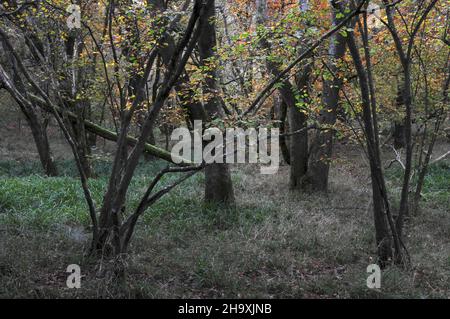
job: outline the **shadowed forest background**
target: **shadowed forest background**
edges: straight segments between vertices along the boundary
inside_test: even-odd
[[[0,230],[0,298],[450,298],[450,0],[248,0],[202,0],[0,1]],[[174,128],[187,127],[194,135],[194,120],[203,120],[202,134],[209,128],[279,128],[280,165],[275,175],[260,174],[260,164],[195,163],[190,157],[175,163],[170,152],[175,141],[170,138]],[[366,284],[368,264],[378,264],[382,270],[381,289],[369,289]],[[71,264],[81,265],[81,289],[68,289],[66,268]]]

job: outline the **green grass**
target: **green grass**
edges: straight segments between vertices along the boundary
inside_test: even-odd
[[[56,224],[80,224],[87,227],[90,221],[87,212],[87,207],[76,171],[72,162],[66,161],[58,164],[61,176],[48,178],[42,175],[41,170],[35,170],[39,173],[31,173],[37,164],[32,162],[17,162],[12,164],[8,162],[0,162],[0,169],[3,175],[0,185],[0,210],[5,213],[0,215],[4,222],[19,225],[24,225],[36,227],[50,227]],[[155,162],[150,165],[140,165],[137,171],[136,178],[131,182],[129,200],[131,208],[137,205],[140,196],[144,191],[151,178],[163,167],[163,163]],[[101,161],[94,165],[98,178],[88,180],[93,198],[99,207],[101,204],[103,195],[108,181],[109,162]],[[163,186],[176,176],[172,176],[162,181]]]
[[[436,201],[447,205],[447,207],[450,211],[450,162],[442,161],[430,166],[427,174],[425,178],[423,196],[424,196],[424,200],[429,202]]]
[[[13,165],[9,162],[0,162],[0,170],[3,174],[0,186],[0,210],[6,214],[0,215],[0,220],[8,224],[33,226],[42,228],[54,226],[56,224],[78,224],[87,227],[90,223],[87,207],[74,165],[69,160],[58,164],[59,170],[62,176],[49,178],[42,175],[43,172],[30,174],[38,164],[31,162],[20,162]],[[245,206],[237,208],[219,209],[214,206],[205,206],[200,196],[204,179],[203,174],[196,174],[153,205],[143,217],[143,224],[157,223],[162,219],[170,219],[169,226],[174,233],[181,233],[197,227],[220,227],[225,228],[234,225],[252,224],[263,220],[270,210],[266,208],[260,209],[250,206]],[[141,163],[138,167],[129,189],[127,201],[127,212],[132,212],[138,204],[141,197],[152,179],[166,164],[159,161]],[[97,178],[89,180],[89,186],[94,200],[99,208],[108,182],[110,163],[105,161],[96,161],[94,165]],[[179,178],[180,174],[164,175],[158,187],[163,187],[170,184]],[[234,183],[239,181],[239,175],[233,176]]]
[[[0,225],[5,225],[12,238],[17,236],[13,243],[8,240],[9,247],[5,250],[13,253],[0,259],[0,272],[11,272],[10,263],[21,264],[22,273],[13,272],[13,277],[17,276],[16,280],[30,280],[23,276],[35,262],[20,254],[14,257],[20,261],[11,261],[12,255],[18,253],[14,248],[33,237],[33,241],[41,241],[45,251],[40,248],[34,251],[46,268],[45,272],[51,272],[53,266],[49,259],[53,258],[50,253],[56,249],[59,255],[59,249],[52,246],[52,239],[65,245],[70,244],[64,234],[68,227],[82,227],[82,232],[88,233],[90,222],[87,208],[73,162],[66,161],[57,163],[62,177],[44,177],[37,163],[29,162],[0,162],[1,181],[0,186]],[[154,237],[163,237],[166,245],[186,246],[186,241],[199,236],[212,236],[216,240],[225,240],[227,231],[236,227],[243,233],[266,219],[276,207],[265,206],[260,208],[250,204],[232,208],[226,208],[203,204],[202,197],[204,178],[202,174],[196,174],[153,205],[140,220],[133,249],[137,252],[146,250],[149,246],[141,247],[142,242]],[[127,212],[133,211],[151,180],[166,164],[158,161],[140,163],[130,187],[127,202]],[[222,271],[208,265],[209,249],[195,261],[194,275],[202,285],[215,285],[223,275]],[[97,206],[101,205],[102,198],[107,184],[110,163],[103,161],[95,161],[94,166],[98,177],[89,181],[90,189]],[[69,253],[63,257],[64,261],[72,256],[79,263],[85,263],[81,254],[74,253],[73,244]],[[162,187],[176,180],[180,174],[171,174],[164,177],[158,187]],[[78,248],[80,253],[88,243],[86,237],[80,242],[76,242],[74,246]],[[55,291],[47,291],[38,293],[51,298]],[[240,183],[240,175],[233,175],[233,182]],[[6,286],[16,285],[8,281]],[[18,295],[24,291],[16,291]],[[11,295],[5,290],[4,294]],[[220,267],[227,267],[221,263]],[[150,288],[140,287],[145,290]]]
[[[447,207],[447,210],[450,210],[450,161],[441,161],[429,166],[427,174],[425,178],[422,193],[422,201],[433,203],[442,206]],[[390,191],[394,194],[399,196],[403,180],[403,171],[397,164],[386,171],[386,177],[394,189]],[[415,184],[417,180],[416,176],[413,176],[412,182],[412,189],[415,190]]]

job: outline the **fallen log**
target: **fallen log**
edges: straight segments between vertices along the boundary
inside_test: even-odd
[[[156,157],[175,164],[179,166],[193,165],[192,162],[178,156],[174,155],[174,156],[169,152],[165,150],[148,143],[146,143],[144,147],[144,152],[145,152]],[[117,141],[118,137],[118,134],[87,120],[84,120],[84,123],[86,130],[103,138],[107,140],[113,141]],[[52,112],[52,107],[48,105],[43,99],[34,95],[30,95],[34,103],[41,107],[47,111]],[[133,146],[137,143],[137,138],[129,136],[126,137],[128,145]],[[73,113],[69,111],[64,111],[64,114],[68,116],[72,120],[77,121],[77,116]],[[53,105],[54,109],[58,111],[62,115],[63,113],[60,107]],[[178,164],[174,162],[174,159],[181,163]]]

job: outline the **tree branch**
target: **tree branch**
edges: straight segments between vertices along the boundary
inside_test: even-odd
[[[355,10],[348,15],[335,27],[327,32],[323,35],[312,45],[308,48],[298,57],[292,62],[271,81],[259,94],[247,110],[242,114],[245,116],[254,111],[257,110],[258,106],[264,101],[268,92],[299,63],[306,58],[325,40],[341,29],[343,27],[355,16],[361,13],[361,9],[367,0],[363,0],[358,6]]]

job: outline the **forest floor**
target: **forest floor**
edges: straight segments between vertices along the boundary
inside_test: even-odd
[[[330,190],[327,194],[292,193],[288,189],[288,166],[281,166],[277,175],[261,175],[257,166],[243,165],[233,166],[233,179],[237,201],[234,209],[207,207],[202,203],[204,177],[198,173],[154,205],[140,221],[128,255],[126,284],[118,286],[110,274],[108,262],[95,263],[82,254],[89,243],[89,216],[67,146],[57,132],[51,142],[62,177],[44,178],[28,128],[1,124],[0,129],[0,297],[55,298],[114,298],[118,297],[141,298],[382,298],[450,298],[450,161],[441,161],[431,167],[426,183],[420,213],[407,219],[405,243],[411,256],[412,266],[408,270],[389,265],[382,273],[381,289],[367,289],[367,267],[376,257],[369,172],[360,147],[353,145],[337,145],[332,167]],[[135,206],[147,183],[165,163],[154,161],[142,163],[132,184],[129,196],[130,209]],[[110,157],[99,148],[95,157],[95,168],[99,176],[89,182],[95,199],[100,204],[110,168]],[[66,269],[69,264],[80,264],[82,275],[81,289],[66,288]],[[400,169],[395,163],[386,172],[392,197],[398,196]],[[436,150],[438,155],[449,149],[449,143],[441,141]],[[163,180],[163,185],[176,177],[172,176]],[[386,159],[395,157],[386,150]]]

